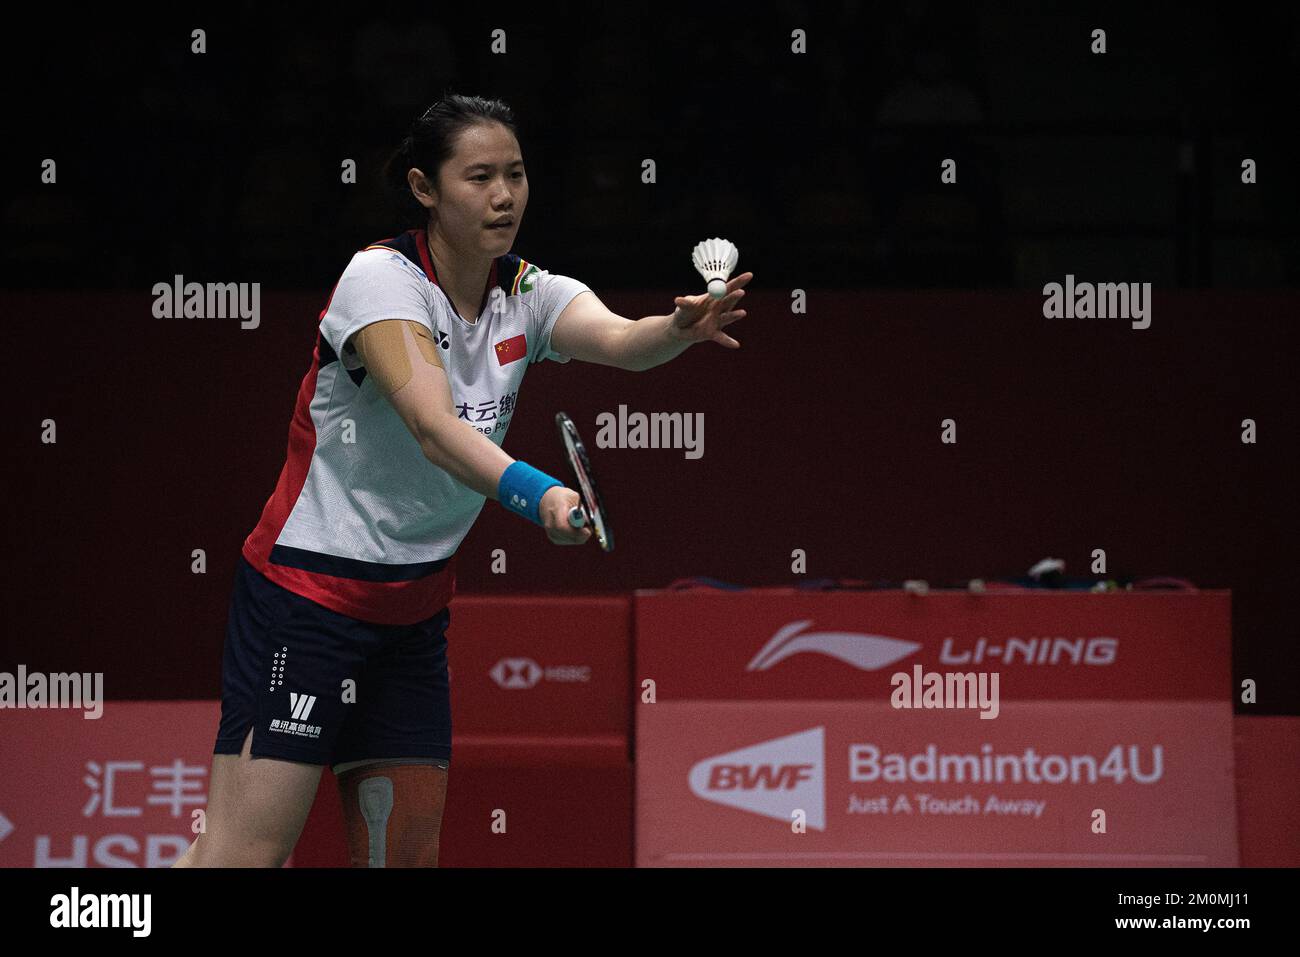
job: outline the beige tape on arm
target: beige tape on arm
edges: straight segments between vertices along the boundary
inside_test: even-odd
[[[442,367],[441,357],[429,331],[419,323],[408,320],[384,320],[366,326],[352,337],[363,364],[385,395],[392,395],[410,381],[412,374],[412,361],[417,352],[429,364]]]

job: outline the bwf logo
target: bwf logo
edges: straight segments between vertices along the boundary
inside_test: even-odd
[[[818,727],[705,759],[692,766],[688,779],[692,793],[703,800],[743,810],[789,823],[796,811],[803,811],[808,827],[825,831],[825,788],[824,727]]]
[[[301,694],[290,692],[292,718],[299,721],[306,720],[309,716],[316,700],[316,696]]]

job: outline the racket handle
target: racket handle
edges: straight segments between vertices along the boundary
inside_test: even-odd
[[[570,525],[576,528],[581,527],[586,524],[586,518],[585,513],[581,506],[573,506],[569,512],[569,519]]]

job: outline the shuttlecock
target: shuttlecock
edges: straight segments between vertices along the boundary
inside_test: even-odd
[[[738,249],[730,241],[719,238],[712,238],[699,243],[692,252],[692,260],[696,269],[706,281],[708,293],[715,299],[720,299],[727,293],[726,281],[736,266],[738,259]]]

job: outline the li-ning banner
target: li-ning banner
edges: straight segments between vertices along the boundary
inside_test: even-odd
[[[637,680],[653,682],[654,701],[637,704],[637,865],[1235,866],[1238,862],[1232,756],[1229,593],[1135,594],[820,594],[774,589],[748,592],[639,592],[636,597]]]

